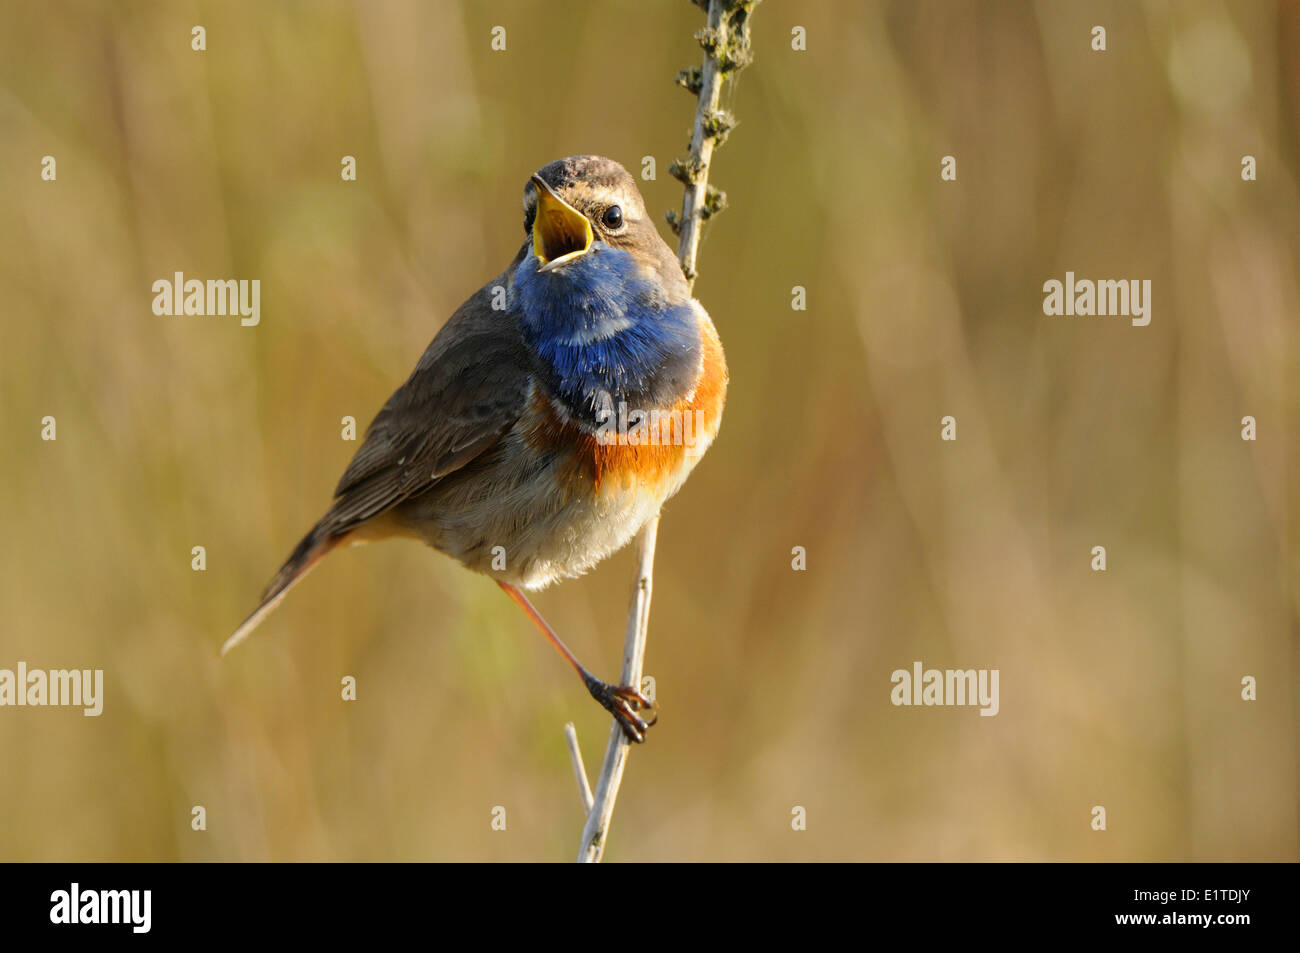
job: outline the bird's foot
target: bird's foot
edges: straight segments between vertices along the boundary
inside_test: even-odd
[[[657,723],[657,706],[632,687],[611,685],[585,674],[584,681],[589,692],[618,722],[628,740],[635,743],[644,743],[648,727]],[[649,720],[641,716],[638,712],[647,712]]]

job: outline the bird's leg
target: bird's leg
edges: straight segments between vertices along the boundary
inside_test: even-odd
[[[586,670],[518,587],[498,580],[499,586],[518,604],[582,679],[588,691],[618,722],[628,740],[637,743],[644,742],[647,729],[658,720],[654,704],[630,686],[616,686],[599,680]],[[637,713],[644,710],[652,716],[648,722]]]

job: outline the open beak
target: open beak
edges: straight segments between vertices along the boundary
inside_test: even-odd
[[[562,200],[540,176],[534,174],[531,178],[537,192],[537,204],[532,234],[534,254],[541,264],[540,272],[550,271],[585,254],[590,248],[594,238],[591,226],[587,218]]]

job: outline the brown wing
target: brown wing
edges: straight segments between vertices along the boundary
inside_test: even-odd
[[[502,276],[464,303],[435,337],[408,380],[392,395],[367,430],[364,441],[339,483],[331,509],[299,543],[264,592],[257,608],[222,645],[222,655],[246,638],[285,596],[291,587],[356,526],[432,486],[439,478],[461,467],[495,443],[518,420],[529,392],[532,363],[512,314],[491,309],[491,287],[505,283]]]
[[[435,337],[407,381],[389,399],[368,428],[363,443],[337,485],[334,504],[321,524],[331,535],[344,532],[433,485],[441,477],[461,467],[495,443],[520,418],[529,389],[531,363],[515,320],[508,312],[491,310],[491,288],[505,278],[490,283],[461,307]]]

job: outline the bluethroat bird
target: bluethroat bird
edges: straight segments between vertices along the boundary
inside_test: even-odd
[[[617,719],[628,739],[640,742],[655,718],[654,706],[634,688],[603,683],[582,666],[523,594],[584,573],[626,544],[681,486],[718,431],[729,374],[711,317],[692,295],[676,258],[653,225],[635,182],[620,164],[603,157],[580,156],[554,161],[532,176],[523,193],[525,241],[508,268],[467,300],[437,333],[410,376],[380,410],[335,489],[333,504],[284,562],[253,612],[223,646],[222,655],[244,639],[322,557],[342,544],[409,535],[495,579],[581,677],[588,691]]]

